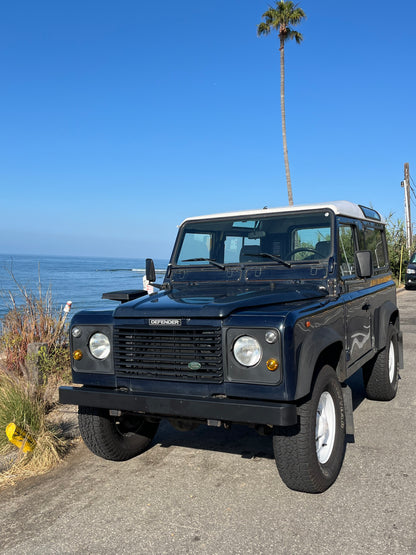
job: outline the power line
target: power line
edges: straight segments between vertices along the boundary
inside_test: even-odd
[[[411,196],[411,201],[416,207],[416,194],[415,190],[409,182],[409,188],[411,192],[413,194],[414,200]],[[410,180],[416,188],[416,184],[414,181],[412,177],[409,172],[409,176]]]
[[[411,195],[410,199],[412,203],[412,204],[416,206],[416,193],[413,187],[410,185],[409,187],[411,192],[413,196],[413,198]]]

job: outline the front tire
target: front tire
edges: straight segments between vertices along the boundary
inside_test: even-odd
[[[375,357],[363,366],[363,377],[367,397],[372,400],[383,401],[391,401],[396,395],[398,387],[398,344],[397,333],[393,325],[390,323],[387,335],[386,347],[375,355]]]
[[[138,415],[130,413],[123,413],[119,416],[112,416],[107,409],[80,406],[78,412],[79,427],[82,438],[89,449],[96,455],[108,460],[117,461],[125,461],[138,455],[147,449],[157,431],[159,423],[148,422]]]
[[[340,471],[345,453],[345,417],[342,390],[334,370],[329,366],[324,366],[317,376],[310,399],[298,408],[298,425],[291,427],[276,427],[274,431],[273,444],[276,463],[280,475],[285,484],[291,489],[308,493],[321,493],[330,487],[336,479]]]

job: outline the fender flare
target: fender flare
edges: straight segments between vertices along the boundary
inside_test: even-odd
[[[382,349],[386,346],[386,341],[389,324],[392,320],[392,315],[396,313],[396,318],[393,318],[393,320],[397,320],[398,316],[398,308],[393,302],[389,300],[384,303],[379,307],[375,310],[374,317],[374,324],[375,346],[376,350],[378,351]],[[399,329],[396,330],[399,332]]]
[[[322,352],[329,347],[334,346],[341,352],[344,344],[344,338],[337,332],[331,328],[320,328],[306,338],[302,345],[298,362],[298,369],[295,399],[299,399],[309,394],[311,390],[311,386],[314,375],[317,362]],[[335,361],[326,361],[333,365]],[[334,370],[338,368],[336,363]]]

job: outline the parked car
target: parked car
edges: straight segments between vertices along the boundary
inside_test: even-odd
[[[416,252],[414,253],[413,253],[410,259],[406,270],[405,281],[405,288],[408,289],[412,289],[410,288],[416,287]]]
[[[116,310],[82,311],[73,316],[70,332],[73,386],[60,388],[60,402],[79,405],[79,426],[83,440],[93,453],[105,459],[121,461],[134,457],[149,447],[163,418],[180,430],[191,430],[200,424],[229,427],[233,423],[246,424],[272,437],[277,468],[286,485],[295,490],[313,493],[323,492],[336,480],[343,461],[347,434],[353,435],[353,403],[347,379],[362,367],[366,394],[371,400],[388,401],[396,396],[399,369],[402,365],[402,341],[394,280],[390,271],[384,221],[375,210],[346,201],[222,214],[186,219],[180,228],[163,284],[157,284],[153,260],[146,260],[146,279],[160,291],[148,295],[144,290],[104,293],[104,298],[122,301]]]

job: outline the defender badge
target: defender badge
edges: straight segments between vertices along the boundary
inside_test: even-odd
[[[152,326],[181,326],[182,324],[182,320],[180,319],[166,319],[156,318],[154,319],[149,319],[149,325]]]

